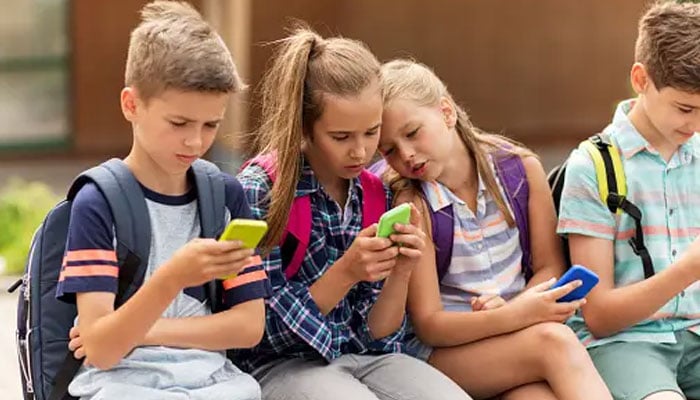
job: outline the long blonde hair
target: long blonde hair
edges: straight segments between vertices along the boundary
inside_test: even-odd
[[[298,24],[288,37],[277,42],[278,48],[275,53],[272,64],[262,80],[261,123],[251,144],[253,154],[275,154],[277,176],[269,196],[270,204],[267,219],[269,229],[260,247],[267,252],[278,243],[284,230],[299,178],[302,152],[301,145],[303,140],[312,140],[313,125],[323,113],[323,95],[353,96],[380,79],[380,63],[363,42],[337,37],[325,39],[305,25]]]
[[[383,92],[383,102],[386,108],[396,99],[402,99],[411,101],[421,106],[435,106],[444,98],[448,99],[455,110],[457,118],[455,128],[461,140],[474,162],[477,173],[483,180],[488,191],[494,199],[510,227],[515,227],[515,221],[507,206],[499,188],[489,162],[489,155],[494,154],[498,156],[498,152],[506,152],[523,156],[533,156],[535,155],[521,144],[499,135],[489,134],[474,126],[465,110],[455,103],[446,86],[428,66],[411,60],[397,59],[384,64],[381,69]],[[418,183],[401,177],[394,171],[388,171],[383,177],[396,193],[407,189],[418,193],[419,187]]]

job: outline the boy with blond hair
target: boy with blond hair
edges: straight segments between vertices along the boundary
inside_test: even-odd
[[[600,197],[593,161],[585,150],[576,149],[569,160],[561,203],[558,232],[568,236],[572,263],[584,265],[598,273],[601,281],[590,294],[580,317],[575,317],[571,324],[588,348],[594,362],[616,399],[667,399],[700,398],[700,238],[700,214],[697,210],[700,196],[700,140],[696,134],[700,129],[700,4],[668,2],[654,4],[640,20],[634,62],[629,78],[638,98],[621,102],[611,123],[603,132],[603,138],[618,149],[626,177],[627,197],[617,198],[616,204],[604,204]],[[631,247],[628,239],[642,235],[648,251],[648,258],[641,246]],[[641,212],[641,233],[636,229],[631,204],[636,205]],[[620,203],[627,211],[613,214],[609,208]]]
[[[133,128],[132,150],[123,161],[138,182],[145,198],[151,227],[150,256],[142,262],[145,277],[141,286],[123,305],[115,309],[120,273],[116,260],[114,221],[123,216],[113,215],[105,198],[95,185],[89,183],[82,187],[73,201],[64,262],[57,290],[58,298],[78,303],[78,323],[71,333],[70,348],[77,357],[85,357],[85,363],[68,387],[70,395],[84,399],[260,399],[260,387],[253,378],[241,372],[226,356],[225,349],[252,347],[260,341],[264,328],[264,299],[269,293],[269,283],[257,257],[238,242],[201,238],[204,222],[198,204],[198,195],[192,166],[212,145],[231,94],[244,89],[231,57],[221,38],[189,4],[183,2],[155,1],[142,8],[142,22],[132,31],[126,67],[125,86],[121,93],[121,110]],[[252,217],[241,187],[235,178],[221,174],[221,188],[225,197],[225,219]],[[213,280],[234,274],[222,286],[223,311],[212,314],[206,294]]]

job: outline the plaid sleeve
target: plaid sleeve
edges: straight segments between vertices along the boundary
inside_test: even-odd
[[[565,174],[565,179],[561,196],[560,211],[557,232],[563,235],[572,233],[605,239],[613,240],[615,235],[616,223],[615,217],[600,199],[597,180],[594,165],[588,153],[581,149],[575,149],[569,158]]]
[[[305,342],[328,360],[336,358],[342,354],[333,338],[333,328],[318,308],[309,291],[309,287],[302,283],[293,281],[287,281],[282,268],[280,248],[275,246],[269,254],[262,259],[262,264],[269,278],[272,288],[272,295],[266,302],[266,320],[265,339],[278,354],[284,354],[293,346],[297,345],[301,342]],[[271,182],[264,170],[257,165],[249,165],[237,176],[243,187],[254,218],[265,219],[269,205],[268,193],[271,189]]]
[[[268,279],[260,257],[256,256],[254,261],[249,265],[242,269],[241,272],[234,277],[223,281],[224,295],[224,303],[228,308],[244,302],[256,299],[269,297],[271,293],[270,283]],[[224,174],[225,189],[226,197],[226,204],[231,215],[231,219],[240,218],[252,219],[254,218],[245,197],[243,189],[239,181],[230,175]]]

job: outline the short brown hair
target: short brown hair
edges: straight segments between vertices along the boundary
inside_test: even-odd
[[[239,92],[245,88],[238,74],[230,53],[220,36],[189,3],[183,2],[157,0],[145,5],[141,10],[141,22],[131,33],[125,75],[125,85],[137,88],[140,98],[147,100],[167,89],[221,93]]]
[[[700,93],[700,4],[688,3],[679,3],[673,1],[655,3],[639,21],[639,30],[635,52],[635,60],[644,65],[654,85],[659,89],[668,86],[691,93]]]

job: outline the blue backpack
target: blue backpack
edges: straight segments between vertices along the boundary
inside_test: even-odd
[[[115,308],[125,303],[142,284],[148,261],[151,239],[151,226],[145,198],[138,182],[122,160],[112,159],[80,174],[73,182],[66,197],[49,212],[35,234],[32,240],[24,275],[10,290],[20,289],[17,314],[17,341],[20,372],[25,400],[61,400],[74,399],[67,392],[68,386],[82,364],[82,360],[76,360],[68,349],[69,333],[77,314],[76,306],[56,299],[55,294],[65,249],[72,202],[79,190],[87,183],[94,183],[106,198],[114,218],[117,242],[116,250],[119,267],[118,290],[115,301]],[[202,237],[215,238],[223,231],[225,220],[225,187],[222,174],[215,165],[203,160],[198,160],[192,165],[198,196],[198,204]],[[212,311],[217,311],[220,304],[221,288],[213,281],[204,286]]]

